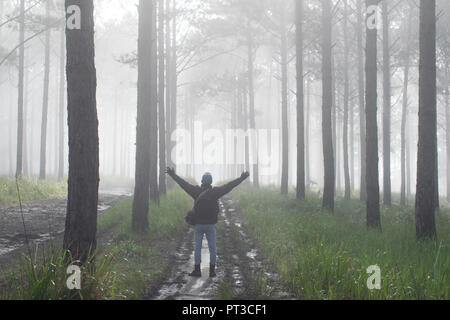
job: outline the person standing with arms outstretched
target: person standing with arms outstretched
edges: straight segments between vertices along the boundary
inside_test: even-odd
[[[216,263],[216,224],[218,220],[219,206],[217,201],[250,176],[249,172],[243,172],[239,178],[228,183],[222,186],[212,187],[212,175],[207,172],[202,176],[201,186],[192,185],[177,175],[174,169],[168,167],[165,172],[187,193],[194,199],[194,220],[195,228],[194,237],[195,245],[194,258],[195,262],[194,271],[188,276],[197,277],[201,277],[201,251],[203,235],[207,238],[210,256],[210,262],[209,277],[216,277],[215,269]]]

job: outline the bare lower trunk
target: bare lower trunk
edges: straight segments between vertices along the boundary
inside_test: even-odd
[[[63,26],[61,31],[60,42],[60,65],[59,96],[59,137],[58,160],[58,180],[61,181],[64,175],[64,164],[65,160],[64,153],[64,120],[65,98],[65,71],[64,67],[65,63],[65,31]]]
[[[288,161],[289,154],[288,135],[288,79],[287,68],[288,60],[287,53],[288,55],[287,40],[287,34],[285,16],[285,8],[283,3],[281,6],[281,26],[280,30],[281,38],[281,86],[282,104],[281,108],[282,120],[282,159],[281,182],[281,194],[288,194],[289,159]]]
[[[303,63],[303,0],[296,0],[296,46],[297,62],[296,66],[297,86],[297,156],[297,183],[296,195],[298,199],[304,199],[306,190],[305,185],[305,137],[304,104],[304,86]]]
[[[165,50],[166,64],[165,68],[166,74],[166,97],[165,104],[166,112],[165,116],[166,128],[166,135],[165,139],[166,149],[166,160],[167,166],[171,167],[175,166],[172,160],[172,154],[171,135],[172,131],[171,116],[171,111],[173,102],[172,99],[172,82],[171,77],[173,76],[171,71],[172,61],[171,23],[171,15],[173,14],[171,10],[170,0],[166,0],[166,11],[165,13],[166,17],[165,26],[166,24],[165,37],[165,43],[166,47]],[[174,183],[171,179],[166,180],[167,187],[173,187]]]
[[[306,187],[309,191],[310,185],[311,187],[310,158],[310,148],[311,142],[310,135],[311,107],[310,101],[311,95],[311,88],[310,90],[311,85],[309,80],[308,79],[306,88],[307,92],[306,97],[307,95],[306,104],[306,118],[305,127],[306,125],[305,132],[306,130],[305,137],[305,160],[306,182]]]
[[[407,181],[406,177],[407,157],[407,130],[408,108],[408,93],[409,75],[410,53],[411,24],[412,22],[412,10],[409,10],[409,15],[407,29],[406,45],[404,65],[403,90],[402,114],[401,127],[401,179],[400,202],[401,205],[406,205],[407,201],[406,188]]]
[[[420,5],[420,33],[419,88],[419,124],[418,139],[417,172],[416,199],[415,207],[416,229],[416,234],[417,238],[436,238],[435,213],[436,172],[437,150],[437,138],[436,89],[436,37],[435,0],[429,0],[427,1],[421,0]]]
[[[40,171],[39,178],[43,181],[46,177],[46,165],[47,159],[46,155],[47,147],[47,128],[48,116],[49,94],[49,87],[50,65],[50,29],[45,32],[45,56],[44,69],[43,104],[42,112],[41,129],[40,159]],[[50,20],[50,2],[51,1],[47,0],[46,9],[46,23],[48,24]]]
[[[367,34],[366,41],[366,126],[366,172],[367,194],[366,206],[367,216],[367,226],[373,228],[381,229],[380,210],[379,196],[378,145],[377,118],[377,28],[370,28],[367,26],[366,30]],[[377,5],[378,0],[367,0],[366,3],[368,8],[373,5]]]
[[[150,134],[150,169],[150,199],[155,203],[159,204],[158,174],[158,83],[158,76],[157,71],[158,67],[157,58],[157,24],[156,1],[152,0],[152,15],[151,19],[152,23],[151,32],[152,30],[151,53],[151,84],[150,89],[151,93],[150,100],[151,115]]]
[[[73,5],[79,5],[81,14],[81,29],[66,30],[67,61],[68,113],[69,137],[69,167],[68,190],[68,200],[64,239],[64,248],[69,250],[73,259],[80,260],[83,264],[87,259],[89,254],[94,252],[96,248],[97,214],[99,175],[99,150],[98,123],[96,103],[96,77],[95,60],[93,2],[89,1],[65,0],[66,9]]]
[[[450,114],[449,97],[449,93],[448,84],[450,83],[449,70],[449,66],[447,63],[445,71],[446,86],[445,93],[444,99],[445,97],[445,107],[446,129],[446,159],[447,163],[446,168],[446,180],[447,190],[446,197],[448,202],[450,202]]]
[[[391,205],[391,182],[390,155],[391,133],[391,81],[390,79],[391,75],[390,60],[389,27],[388,7],[387,0],[382,0],[383,14],[383,203],[386,205]]]
[[[158,38],[159,71],[159,86],[158,95],[159,117],[159,190],[160,194],[165,195],[166,193],[166,177],[165,173],[166,161],[166,143],[165,132],[166,128],[165,123],[165,63],[164,54],[165,46],[164,35],[165,17],[164,4],[164,0],[159,0],[158,3],[159,7],[158,16],[159,21]]]
[[[152,114],[151,107],[151,97],[152,73],[157,70],[152,70],[152,30],[153,26],[152,19],[152,13],[153,7],[152,2],[145,0],[140,0],[139,5],[139,26],[138,49],[138,91],[137,112],[136,157],[135,188],[133,203],[132,228],[135,232],[144,232],[148,227],[149,194],[150,190],[150,165],[151,141],[149,137],[149,133],[151,129]]]
[[[345,181],[345,197],[348,201],[351,195],[350,176],[349,166],[348,141],[348,133],[349,111],[349,76],[348,72],[349,62],[348,63],[349,53],[348,33],[347,26],[347,0],[344,0],[344,32],[345,51],[344,54],[344,104],[343,139],[344,177]]]
[[[176,30],[177,22],[177,12],[176,1],[174,0],[172,2],[172,15],[173,13],[172,22],[172,26],[171,33],[172,31],[171,56],[171,73],[170,82],[171,90],[170,88],[171,98],[171,104],[170,102],[171,110],[170,112],[171,116],[171,135],[177,128],[177,93],[178,89],[177,70],[177,34]],[[176,159],[173,154],[171,161],[174,168],[176,167]],[[175,141],[170,141],[170,148],[172,151],[175,147]]]
[[[248,65],[247,72],[248,70],[249,100],[249,121],[250,129],[254,130],[256,129],[255,108],[255,100],[254,77],[254,63],[255,55],[254,51],[255,49],[253,43],[252,36],[250,33],[248,36],[248,56],[247,61]],[[256,139],[252,143],[252,149],[254,160],[252,168],[253,170],[252,174],[253,182],[254,187],[258,188],[259,186],[258,153],[258,144],[257,135],[252,136]]]
[[[25,0],[21,0],[20,5],[19,32],[19,43],[22,44],[19,48],[19,66],[18,89],[18,113],[17,140],[17,146],[16,169],[16,177],[19,178],[22,176],[23,170],[23,118],[24,96],[24,59],[25,49],[24,45],[25,27],[25,17],[24,19],[25,3],[24,5]]]
[[[322,27],[323,27],[322,38],[322,84],[323,88],[322,125],[323,151],[324,165],[324,183],[323,204],[323,208],[332,211],[334,210],[335,171],[334,166],[334,157],[331,125],[332,93],[332,40],[332,23],[331,0],[323,0]]]
[[[366,201],[366,135],[365,104],[364,85],[365,87],[364,78],[363,55],[363,21],[362,4],[363,0],[357,0],[357,24],[356,28],[357,40],[358,80],[359,116],[360,138],[360,201]]]

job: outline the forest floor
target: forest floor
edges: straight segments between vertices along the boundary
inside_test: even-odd
[[[278,275],[259,253],[251,238],[247,234],[231,197],[224,197],[220,203],[220,216],[217,228],[217,265],[216,269],[217,277],[209,278],[209,252],[206,238],[203,239],[202,254],[202,278],[193,278],[188,275],[193,270],[194,260],[194,229],[190,228],[176,249],[166,278],[156,290],[150,290],[147,299],[162,300],[203,300],[226,299],[291,299],[292,297],[280,283]]]
[[[36,252],[35,250],[61,242],[64,232],[67,202],[66,198],[54,198],[34,201],[22,206],[22,211],[19,206],[6,207],[0,208],[0,265],[8,265],[22,254],[28,252],[28,248],[26,243],[28,238],[29,247],[31,251]],[[98,212],[101,215],[116,203],[129,199],[130,195],[125,190],[109,190],[99,193]],[[110,237],[108,234],[110,229],[103,231],[98,237],[99,244],[103,241],[108,241]]]

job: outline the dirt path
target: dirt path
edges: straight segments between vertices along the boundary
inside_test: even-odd
[[[187,275],[192,271],[194,263],[193,242],[194,233],[192,227],[184,238],[180,246],[176,249],[174,261],[168,278],[151,298],[157,300],[213,300],[218,298],[219,291],[225,287],[229,289],[231,298],[240,299],[287,299],[292,298],[281,285],[276,273],[272,271],[270,266],[265,263],[252,241],[243,228],[241,220],[231,199],[227,197],[220,202],[220,218],[217,227],[217,278],[209,278],[209,253],[206,239],[204,239],[202,249],[202,278],[192,278]]]
[[[23,206],[23,212],[24,224],[23,222],[20,207],[0,208],[0,265],[8,262],[15,257],[26,251],[25,239],[27,235],[31,249],[37,246],[41,246],[49,242],[59,240],[62,236],[64,231],[67,201],[64,197],[59,199],[48,199],[36,201]],[[98,211],[100,215],[118,201],[124,201],[130,197],[126,194],[110,194],[100,193],[99,198]]]

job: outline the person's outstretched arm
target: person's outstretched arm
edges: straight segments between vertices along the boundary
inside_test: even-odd
[[[249,172],[243,172],[240,177],[222,186],[218,187],[215,188],[215,192],[218,199],[219,198],[225,195],[230,192],[236,187],[249,177]]]
[[[174,169],[172,168],[166,167],[166,172],[180,187],[193,198],[195,199],[197,197],[198,193],[198,187],[191,184],[186,181],[180,177],[176,174]]]

